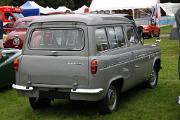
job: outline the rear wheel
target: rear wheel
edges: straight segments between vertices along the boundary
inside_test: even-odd
[[[152,31],[149,36],[151,38],[155,37],[154,36],[154,31]]]
[[[160,31],[159,29],[157,36],[158,38],[160,35]]]
[[[140,40],[141,44],[144,44],[144,38],[142,34]]]
[[[110,85],[110,86],[107,93],[106,97],[101,101],[99,103],[99,113],[102,114],[107,114],[117,110],[118,105],[119,101],[119,93],[118,88],[114,85]]]
[[[39,109],[46,108],[50,106],[51,99],[45,98],[33,98],[35,97],[31,98],[30,96],[29,101],[29,102],[32,108],[35,109]]]

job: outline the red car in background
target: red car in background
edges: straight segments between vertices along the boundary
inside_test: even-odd
[[[24,17],[22,14],[22,9],[20,7],[6,6],[0,6],[0,15],[3,22],[4,32],[6,34],[12,31],[13,30],[13,26],[14,22],[20,18]]]
[[[32,17],[28,17],[20,18],[15,22],[13,27],[14,29],[14,31],[10,32],[7,37],[3,42],[4,49],[5,48],[11,48],[22,49],[23,44],[25,39],[25,35],[27,31],[28,27],[28,26],[30,23],[31,22],[35,19],[39,17],[40,16],[30,16]]]
[[[149,38],[155,37],[159,37],[160,33],[160,27],[156,25],[141,25],[143,28],[143,37],[151,37]]]

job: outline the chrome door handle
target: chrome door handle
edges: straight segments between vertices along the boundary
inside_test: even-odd
[[[138,55],[138,57],[145,57],[147,55],[145,54],[140,54],[142,55]]]
[[[136,65],[135,64],[135,68],[140,68],[140,66]]]
[[[56,54],[58,52],[56,51],[51,51],[52,54]]]

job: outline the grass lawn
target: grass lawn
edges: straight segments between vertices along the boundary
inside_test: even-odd
[[[169,26],[164,26],[160,28],[161,35],[162,34],[169,34],[171,31],[173,26],[171,25],[167,25]]]
[[[71,102],[64,100],[55,100],[52,104],[50,108],[42,110],[33,111],[29,105],[27,97],[17,96],[16,91],[12,89],[5,89],[0,91],[0,120],[180,120],[180,105],[177,104],[177,98],[180,93],[180,82],[178,79],[178,70],[177,66],[178,58],[178,41],[173,40],[169,40],[165,38],[163,38],[160,46],[162,50],[162,69],[159,75],[159,81],[158,85],[156,89],[145,89],[141,85],[123,94],[120,103],[118,111],[108,115],[102,116],[98,114],[97,107],[95,103],[80,102]],[[146,39],[144,43],[151,43],[155,40],[151,39]]]

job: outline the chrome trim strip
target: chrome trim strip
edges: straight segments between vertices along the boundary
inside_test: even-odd
[[[2,52],[1,50],[2,54],[15,53],[22,52],[22,50],[16,49],[9,49],[5,50],[7,49],[3,50],[2,48]]]
[[[87,94],[85,93],[90,94],[97,94],[102,92],[104,90],[101,88],[97,88],[99,89],[77,89],[75,90],[71,89],[71,92],[74,93],[80,93]]]
[[[33,89],[33,87],[29,87],[28,90],[26,86],[22,86],[13,84],[12,87],[17,90],[32,91]]]

